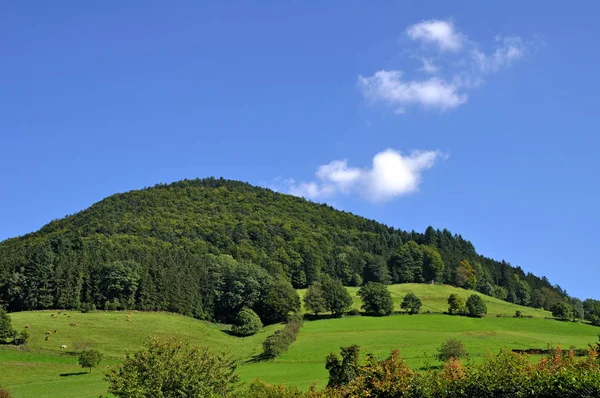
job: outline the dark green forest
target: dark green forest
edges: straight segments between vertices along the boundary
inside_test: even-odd
[[[245,307],[253,309],[265,323],[279,322],[300,305],[293,288],[304,288],[326,275],[339,279],[346,285],[358,286],[370,281],[386,283],[429,282],[445,283],[476,290],[518,304],[549,309],[558,302],[569,302],[576,312],[584,309],[581,301],[569,298],[565,291],[545,278],[526,273],[521,268],[477,254],[472,244],[460,235],[430,227],[424,233],[403,231],[331,207],[236,181],[209,178],[181,181],[111,196],[76,214],[51,222],[37,232],[0,242],[0,301],[10,311],[56,308],[73,309],[129,309],[171,311],[209,320],[230,321]]]

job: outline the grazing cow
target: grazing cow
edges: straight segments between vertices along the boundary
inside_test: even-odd
[[[69,325],[72,326],[78,326],[77,322],[73,322]]]
[[[49,335],[53,333],[50,331],[45,332],[46,335]]]
[[[61,345],[61,349],[66,349],[67,347],[67,345]]]
[[[26,330],[27,329],[31,327],[27,324],[28,325],[25,325]]]

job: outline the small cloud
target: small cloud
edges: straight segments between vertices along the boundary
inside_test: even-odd
[[[421,81],[415,80],[403,80],[401,71],[386,71],[382,70],[369,77],[358,76],[358,84],[364,95],[368,99],[372,101],[383,101],[395,107],[399,113],[404,113],[406,106],[413,105],[419,105],[425,108],[444,110],[457,107],[467,101],[467,96],[458,92],[459,87],[453,84],[436,77]]]
[[[432,167],[437,159],[444,156],[438,151],[414,151],[408,155],[403,155],[399,152],[392,149],[388,149],[374,155],[371,168],[363,168],[349,167],[347,160],[335,160],[318,168],[315,181],[297,183],[293,183],[288,186],[288,193],[314,200],[330,198],[338,194],[356,194],[373,202],[380,202],[417,191],[422,178],[422,172]]]
[[[432,74],[436,74],[439,70],[439,68],[434,64],[432,60],[425,58],[420,58],[420,59],[423,64],[423,66],[419,69],[422,71],[426,73]]]
[[[471,52],[471,56],[476,65],[482,73],[494,72],[504,67],[510,66],[515,61],[523,57],[526,53],[528,49],[528,45],[519,37],[512,37],[498,38],[497,36],[496,40],[502,43],[492,54],[487,55],[477,49],[473,49]]]
[[[427,20],[413,25],[407,28],[407,35],[413,40],[418,40],[426,44],[434,44],[438,46],[441,51],[448,51],[457,52],[461,50],[466,37],[455,30],[454,25],[451,21],[435,20]]]
[[[490,53],[483,53],[477,44],[458,31],[450,20],[427,20],[408,27],[406,31],[409,37],[424,44],[431,44],[443,51],[452,52],[432,58],[430,53],[424,52],[422,47],[411,54],[412,58],[420,59],[422,66],[417,70],[432,75],[428,79],[409,77],[401,70],[381,70],[370,76],[358,75],[358,86],[365,98],[372,103],[380,102],[389,105],[396,114],[404,114],[410,106],[418,106],[424,109],[446,110],[453,109],[467,102],[468,98],[467,92],[481,86],[489,75],[511,65],[525,56],[534,46],[534,42],[527,42],[517,36],[496,37],[497,47]]]

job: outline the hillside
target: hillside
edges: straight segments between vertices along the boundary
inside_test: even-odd
[[[36,232],[0,243],[0,299],[10,311],[68,308],[132,309],[176,312],[201,319],[231,321],[243,306],[253,308],[266,323],[278,322],[299,305],[292,296],[291,288],[305,288],[323,273],[342,280],[346,285],[357,286],[366,281],[402,283],[438,282],[476,290],[501,299],[528,306],[549,308],[554,303],[567,297],[565,292],[548,281],[501,262],[479,255],[468,241],[445,230],[428,229],[423,233],[401,231],[370,220],[323,205],[240,182],[209,178],[201,180],[187,180],[111,196],[78,213],[50,223]],[[283,301],[270,296],[282,292],[288,295]],[[287,308],[274,308],[275,303],[290,302]]]
[[[278,325],[268,326],[254,336],[241,338],[226,333],[228,327],[170,313],[132,312],[115,312],[39,311],[11,313],[12,324],[19,329],[28,324],[31,337],[25,347],[0,346],[0,384],[8,389],[17,397],[95,397],[106,393],[107,384],[103,379],[104,366],[117,364],[125,352],[131,352],[141,348],[148,337],[154,335],[174,335],[231,355],[239,360],[238,374],[245,383],[258,377],[269,382],[296,385],[306,388],[314,381],[323,388],[327,378],[323,360],[328,353],[338,351],[340,346],[359,344],[363,354],[369,352],[384,356],[397,347],[412,368],[439,364],[433,357],[439,345],[449,337],[462,340],[476,362],[485,354],[498,352],[502,348],[541,348],[558,344],[583,348],[597,340],[598,328],[581,323],[563,322],[543,318],[545,311],[526,309],[534,319],[496,318],[495,313],[513,314],[520,307],[489,297],[483,297],[491,312],[488,317],[477,319],[436,314],[408,315],[396,315],[381,318],[362,316],[306,321],[296,341],[289,350],[274,361],[253,362],[252,358],[261,352],[263,339],[282,326]],[[449,286],[411,285],[392,285],[389,290],[396,296],[410,290],[422,297],[425,308],[437,309],[438,305],[449,292],[468,293]],[[100,367],[89,374],[78,366],[75,353],[84,347],[97,349],[105,354]],[[50,340],[45,340],[46,331],[51,331]],[[60,348],[64,343],[68,349]],[[70,326],[75,321],[78,326]]]

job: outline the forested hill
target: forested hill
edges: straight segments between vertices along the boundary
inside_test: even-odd
[[[305,287],[325,274],[341,279],[345,285],[357,285],[370,280],[392,283],[435,281],[474,289],[519,304],[549,308],[554,302],[564,300],[567,293],[550,284],[547,279],[524,273],[522,269],[478,255],[470,242],[445,230],[427,229],[424,233],[406,232],[324,205],[235,181],[210,178],[184,181],[113,195],[76,214],[50,223],[37,232],[0,242],[0,298],[10,311],[49,308],[135,308],[143,310],[169,310],[208,319],[222,318],[244,306],[256,308],[268,293],[269,286]]]

